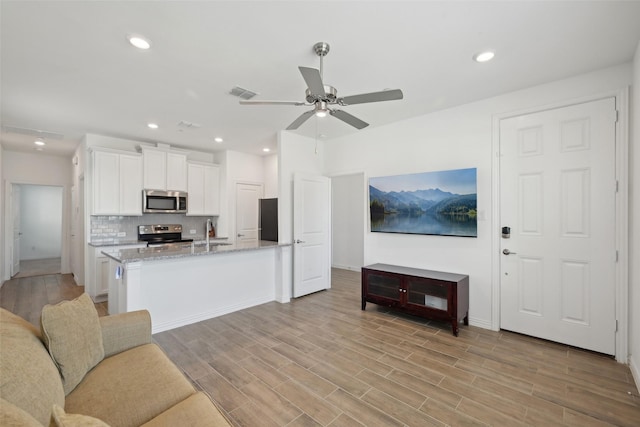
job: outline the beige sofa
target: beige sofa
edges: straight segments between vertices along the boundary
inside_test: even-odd
[[[227,419],[204,393],[198,392],[158,346],[151,342],[151,324],[149,312],[141,311],[98,318],[95,312],[99,343],[88,347],[78,343],[79,336],[91,331],[90,323],[94,322],[93,314],[89,314],[91,321],[74,319],[77,303],[63,304],[63,308],[71,308],[71,322],[68,315],[63,322],[45,310],[49,307],[55,307],[53,312],[58,313],[56,306],[44,307],[41,331],[23,319],[4,309],[0,309],[0,426],[47,426],[51,425],[116,426],[229,426]],[[78,359],[87,359],[87,355],[98,363],[77,375]],[[85,295],[84,310],[89,313],[88,304],[96,310]],[[103,351],[95,351],[102,346]]]

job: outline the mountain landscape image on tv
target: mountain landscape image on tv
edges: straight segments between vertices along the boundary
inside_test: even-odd
[[[436,235],[471,237],[477,237],[477,168],[451,170],[382,177],[369,178],[369,194],[371,225],[372,232]]]

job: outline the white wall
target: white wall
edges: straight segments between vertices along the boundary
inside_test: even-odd
[[[38,153],[15,152],[4,149],[2,156],[2,171],[4,180],[11,183],[18,184],[51,185],[63,187],[63,202],[64,210],[62,224],[63,231],[62,240],[61,268],[63,273],[69,273],[69,246],[70,214],[70,187],[72,183],[72,170],[71,157],[64,157],[54,156]],[[5,257],[5,279],[10,270],[6,264],[9,257]],[[5,253],[7,253],[7,243],[5,239]]]
[[[332,258],[331,263],[332,267],[359,271],[364,264],[363,244],[366,225],[365,217],[362,212],[368,205],[366,198],[366,181],[362,173],[332,177],[331,181],[332,201]]]
[[[221,192],[221,216],[218,221],[218,226],[217,231],[221,237],[235,238],[236,216],[236,183],[243,183],[264,184],[264,170],[262,157],[244,153],[229,150],[224,153],[224,165],[220,172],[226,176],[220,180],[226,182],[226,198]]]
[[[297,135],[287,131],[280,131],[278,135],[278,181],[279,185],[278,196],[278,215],[279,243],[292,243],[293,239],[293,182],[295,173],[303,173],[319,175],[323,175],[324,155],[324,143],[305,137]],[[278,282],[280,286],[276,288],[276,300],[280,302],[288,302],[292,296],[293,247],[282,247],[280,271],[283,273]]]
[[[324,155],[324,143],[318,143],[316,152],[316,140],[294,134],[283,130],[279,135],[278,145],[279,183],[279,200],[278,204],[279,218],[279,242],[292,242],[293,238],[293,181],[295,173],[302,173],[323,175]]]
[[[7,230],[5,230],[5,217],[4,198],[5,184],[2,165],[3,163],[2,159],[3,157],[3,148],[0,143],[0,288],[1,288],[5,278],[5,239],[7,235]]]
[[[370,177],[475,167],[478,174],[478,238],[464,238],[437,236],[403,235],[366,232],[364,238],[364,264],[379,262],[468,274],[470,278],[470,323],[488,328],[493,326],[492,241],[497,230],[493,230],[492,189],[492,124],[496,115],[572,100],[623,88],[631,83],[631,64],[611,68],[457,107],[389,125],[359,132],[346,137],[329,141],[326,145],[326,174],[332,176],[359,170],[364,171],[366,179]]]
[[[52,186],[20,185],[21,194],[20,207],[21,229],[22,235],[20,249],[20,260],[31,260],[61,257],[63,206],[63,187]]]
[[[630,199],[629,203],[630,233],[629,281],[630,293],[629,306],[630,320],[629,331],[630,341],[629,345],[630,355],[630,365],[637,387],[640,388],[640,169],[640,41],[635,52],[633,68],[633,78],[631,100],[631,127],[629,164],[630,178]]]
[[[264,183],[264,198],[274,198],[278,197],[278,158],[277,154],[267,156],[263,157]]]

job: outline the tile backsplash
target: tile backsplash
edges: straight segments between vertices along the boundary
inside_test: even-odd
[[[109,243],[118,244],[137,240],[137,228],[139,225],[162,224],[182,224],[183,228],[182,236],[186,238],[204,239],[206,223],[207,218],[212,218],[214,227],[217,225],[217,217],[199,216],[187,216],[183,214],[145,214],[142,216],[91,216],[90,233],[90,243],[109,244]],[[195,235],[190,234],[190,230],[197,230]],[[124,236],[118,235],[125,232]]]

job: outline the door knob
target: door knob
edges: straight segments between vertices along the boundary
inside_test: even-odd
[[[242,234],[238,233],[237,236],[238,237],[244,237],[244,234]]]
[[[295,241],[295,243],[299,244],[302,243],[306,243],[303,241],[298,239],[298,240]]]
[[[515,252],[511,252],[509,249],[505,249],[501,252],[505,255],[517,254]]]

